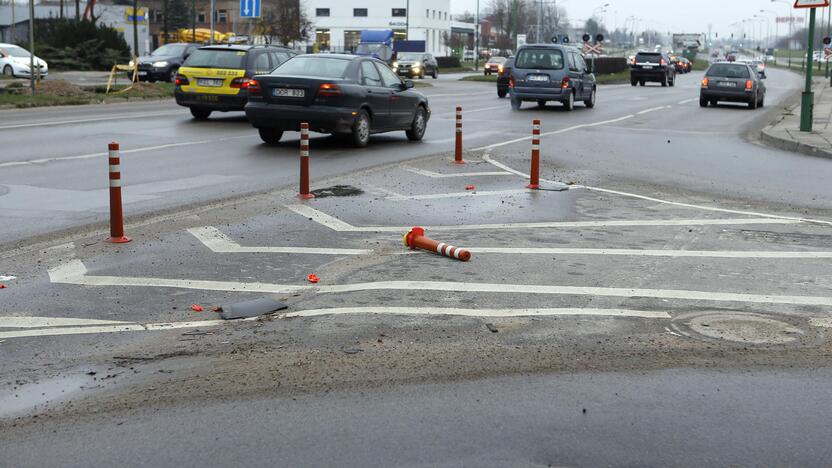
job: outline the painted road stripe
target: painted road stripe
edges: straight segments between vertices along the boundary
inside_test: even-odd
[[[423,200],[453,198],[479,197],[486,196],[504,196],[527,195],[533,195],[534,191],[527,189],[513,189],[509,190],[489,191],[473,191],[446,193],[415,195],[399,195],[386,197],[387,200],[396,201]]]
[[[589,128],[618,122],[632,118],[636,115],[631,114],[614,119],[592,123],[577,125],[558,130],[541,133],[538,137],[542,137],[565,133],[584,128]],[[532,136],[528,136],[502,142],[492,144],[473,149],[472,151],[478,151],[500,147],[532,139]]]
[[[796,223],[810,223],[827,225],[832,226],[832,221],[798,217],[792,216],[785,216],[749,211],[728,209],[708,206],[671,201],[648,196],[604,188],[576,184],[569,187],[572,188],[583,188],[588,190],[644,200],[656,203],[699,210],[750,216],[772,220],[790,221]],[[511,172],[527,179],[529,175],[511,168],[505,164],[492,160],[488,155],[484,155],[483,160],[497,167]],[[561,183],[556,181],[551,181],[540,178],[541,181],[556,183]]]
[[[660,110],[667,108],[669,108],[672,106],[660,106],[658,107],[650,108],[637,112],[636,115],[643,115],[652,112]]]
[[[420,175],[432,178],[447,178],[468,177],[491,176],[502,176],[511,175],[511,173],[506,171],[494,171],[472,172],[458,173],[444,174],[408,166],[403,166],[402,168],[407,171]]]
[[[176,112],[138,113],[128,114],[120,114],[102,117],[83,119],[59,120],[8,125],[0,126],[0,130],[13,129],[48,126],[71,124],[97,122],[130,119],[148,117],[168,116],[177,115],[185,115],[180,111]]]
[[[697,100],[697,98],[691,98],[693,99],[688,99],[680,101],[676,104],[681,105],[682,105],[693,102]]]
[[[195,237],[207,247],[214,252],[219,253],[275,253],[298,254],[339,255],[366,255],[374,252],[370,249],[315,248],[307,247],[248,247],[242,246],[220,231],[216,228],[211,226],[206,226],[202,227],[190,228],[186,230]]]
[[[213,327],[230,322],[223,320],[206,320],[204,321],[142,324],[134,323],[126,323],[119,325],[52,328],[29,329],[0,332],[0,339],[28,337],[58,336],[63,335],[94,334],[145,331],[158,331],[193,328],[204,328]],[[240,320],[245,321],[253,320],[250,318]]]
[[[51,317],[11,316],[13,317],[0,317],[0,328],[29,328],[48,327],[71,326],[106,325],[112,325],[130,323],[129,322],[94,319],[67,318]]]
[[[574,228],[624,227],[681,226],[734,225],[785,224],[796,224],[800,221],[764,218],[742,218],[728,219],[686,219],[664,220],[624,220],[590,221],[539,222],[517,223],[489,224],[425,226],[426,229],[436,231],[456,231],[506,229]],[[339,232],[390,232],[401,233],[406,232],[411,227],[401,226],[354,226],[337,218],[305,205],[295,204],[285,206],[290,210],[319,224]]]
[[[282,316],[287,318],[300,317],[309,317],[327,315],[362,314],[409,315],[451,315],[475,317],[491,317],[496,318],[505,317],[540,316],[590,316],[613,317],[631,317],[657,319],[671,319],[670,315],[666,312],[617,309],[571,308],[532,308],[510,309],[472,309],[425,307],[346,307],[342,308],[335,308],[313,309],[287,313]]]
[[[832,318],[810,318],[809,321],[810,325],[817,327],[832,328]]]
[[[250,137],[250,135],[243,135],[239,136],[227,137],[221,139],[209,140],[203,140],[175,143],[153,146],[130,149],[120,151],[121,155],[147,152],[165,149],[188,146],[207,144]],[[22,161],[16,161],[0,163],[0,168],[4,167],[8,167],[43,164],[52,162],[78,160],[90,159],[109,156],[109,152],[100,152],[81,155],[37,159]]]
[[[220,281],[111,276],[89,276],[83,263],[77,259],[49,270],[50,280],[54,283],[90,286],[147,287],[161,287],[200,290],[281,294],[307,292],[317,294],[327,294],[386,290],[409,291],[430,291],[515,294],[592,296],[702,301],[827,306],[832,306],[832,297],[775,295],[704,291],[660,289],[515,284],[505,284],[428,281],[387,281],[334,285],[293,285],[251,282]]]

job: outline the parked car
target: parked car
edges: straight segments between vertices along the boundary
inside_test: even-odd
[[[643,52],[638,52],[631,63],[631,77],[630,79],[632,87],[638,85],[644,86],[646,82],[659,82],[663,86],[674,86],[675,83],[676,71],[668,55],[662,52]]]
[[[464,50],[462,60],[465,61],[474,61],[475,57],[475,54],[473,50]]]
[[[493,56],[485,63],[484,68],[484,75],[488,76],[494,73],[500,73],[507,59],[504,57],[497,56]]]
[[[423,79],[426,75],[430,75],[435,79],[438,77],[439,71],[438,63],[432,54],[426,53],[402,52],[397,54],[397,58],[392,65],[393,70],[400,75],[412,78],[418,77]]]
[[[513,67],[514,60],[514,56],[510,56],[503,65],[498,71],[497,82],[497,94],[499,98],[505,98],[509,91],[509,86],[511,71]]]
[[[523,101],[534,101],[541,107],[551,100],[561,102],[566,110],[572,111],[575,101],[582,101],[587,108],[595,107],[596,93],[596,82],[591,70],[578,50],[574,47],[557,44],[523,45],[516,54],[509,78],[509,88],[512,109],[520,109]]]
[[[193,117],[199,120],[207,119],[213,111],[243,111],[248,98],[246,90],[250,78],[256,74],[267,73],[296,55],[295,51],[283,47],[243,45],[216,45],[203,47],[196,50],[185,60],[175,78],[175,87],[174,94],[177,104],[189,108]]]
[[[383,62],[374,58],[349,55],[332,54],[328,55],[301,55],[286,62],[269,74],[255,76],[248,84],[248,102],[245,107],[247,116],[265,143],[277,143],[285,131],[298,131],[302,122],[308,123],[311,130],[317,132],[349,135],[354,146],[361,147],[368,145],[370,134],[404,130],[409,140],[419,141],[423,138],[431,113],[427,98],[423,94],[413,91],[413,81],[404,81]]]
[[[138,58],[138,62],[137,77],[139,81],[147,81],[149,82],[162,81],[174,82],[176,74],[184,61],[200,46],[196,44],[186,43],[172,43],[163,45],[155,50],[148,56],[143,56]],[[130,60],[130,66],[134,67],[134,61]],[[132,71],[128,72],[128,74],[132,80]]]
[[[30,66],[31,65],[32,55],[28,50],[13,44],[0,43],[0,71],[6,76],[30,78],[32,74]],[[44,78],[48,76],[48,66],[46,61],[34,55],[35,75]]]
[[[718,62],[711,65],[706,72],[701,84],[700,93],[700,106],[705,108],[709,105],[715,106],[719,101],[736,102],[746,102],[751,110],[764,105],[766,89],[762,79],[751,65],[740,63]]]

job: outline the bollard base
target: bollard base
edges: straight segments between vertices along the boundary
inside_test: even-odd
[[[526,186],[526,188],[536,190],[540,189],[540,185],[538,184],[530,184]]]
[[[133,240],[129,237],[125,236],[120,236],[122,237],[111,237],[106,240],[107,242],[120,244],[118,243],[127,243],[132,241]]]
[[[454,160],[453,163],[459,165],[466,164],[466,162],[465,161],[460,159],[461,160]]]
[[[306,200],[307,199],[311,199],[315,198],[315,195],[311,193],[306,193],[308,194],[298,194],[298,198]]]

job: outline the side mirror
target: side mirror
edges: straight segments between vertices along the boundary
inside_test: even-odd
[[[403,89],[409,89],[414,88],[414,82],[411,80],[405,80],[403,84]]]
[[[758,75],[761,80],[767,79],[766,78],[765,72],[759,72]]]

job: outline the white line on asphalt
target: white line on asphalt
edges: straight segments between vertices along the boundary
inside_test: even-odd
[[[366,190],[366,191],[375,195],[399,197],[404,195],[398,193],[390,190],[367,183],[363,183],[362,185]]]
[[[360,314],[409,315],[448,315],[497,318],[502,317],[545,316],[590,316],[613,317],[629,317],[659,319],[671,319],[670,315],[666,312],[619,309],[575,308],[535,308],[513,309],[472,309],[428,307],[346,307],[342,308],[335,308],[313,309],[287,313],[282,316],[286,318],[301,317],[309,317],[327,315]]]
[[[229,322],[224,320],[206,320],[204,321],[140,324],[138,323],[126,323],[118,325],[102,326],[92,326],[51,328],[31,329],[0,332],[0,339],[28,337],[59,336],[64,335],[93,334],[143,331],[159,331],[192,328],[202,328],[213,327]],[[245,321],[249,321],[254,320],[251,318],[239,319]]]
[[[535,191],[527,189],[512,189],[510,190],[488,191],[473,191],[446,193],[415,195],[400,195],[387,197],[387,200],[396,201],[419,200],[454,198],[479,197],[486,196],[503,196],[526,195],[534,195],[535,192],[540,193],[541,191]]]
[[[84,264],[77,259],[49,270],[50,281],[54,283],[90,286],[145,287],[160,287],[199,290],[282,294],[306,292],[321,294],[392,290],[403,291],[429,291],[547,295],[597,296],[610,297],[667,299],[701,301],[828,306],[832,306],[832,297],[775,295],[686,290],[598,287],[492,283],[474,283],[443,281],[387,281],[334,285],[295,285],[249,282],[221,281],[112,276],[87,276]]]
[[[491,176],[500,176],[511,175],[511,173],[504,171],[492,171],[474,172],[456,173],[444,174],[422,169],[409,166],[403,166],[404,170],[420,175],[432,178],[449,178],[468,177]]]
[[[0,317],[0,328],[29,328],[48,327],[71,326],[102,325],[112,325],[128,323],[130,322],[94,319],[69,318],[49,317],[15,316],[10,317]]]
[[[119,151],[122,155],[127,154],[139,153],[179,147],[197,145],[214,143],[237,139],[248,138],[252,135],[241,135],[212,140],[203,140],[175,143],[145,147],[123,150]],[[109,152],[100,152],[81,155],[58,157],[0,163],[0,168],[7,167],[30,165],[35,165],[60,161],[78,160],[89,159],[108,156]]]
[[[832,318],[810,318],[809,321],[810,325],[817,327],[832,328]]]
[[[205,226],[203,227],[190,228],[186,230],[195,237],[207,247],[214,252],[219,253],[276,253],[299,254],[338,255],[363,255],[370,254],[374,251],[367,249],[318,248],[298,247],[243,247],[213,226]]]
[[[598,126],[614,123],[629,119],[636,116],[631,114],[614,119],[592,123],[586,124],[582,124],[553,131],[541,133],[539,137],[542,137],[564,133],[584,128],[588,128]],[[523,141],[531,140],[532,136],[528,136],[475,148],[471,151],[479,151],[504,146]]]
[[[424,93],[427,98],[429,99],[443,97],[452,97],[463,98],[468,97],[488,95],[492,95],[492,92],[481,92],[477,93],[456,93],[436,94],[432,94]]]
[[[500,106],[496,106],[480,108],[468,109],[463,108],[463,114],[467,114],[487,111],[491,110],[504,109],[508,109],[508,105],[504,105]],[[456,112],[451,110],[450,112],[445,112],[438,115],[445,116],[454,116],[455,118]]]
[[[152,117],[174,115],[185,115],[180,111],[178,112],[159,112],[155,113],[123,114],[111,115],[104,117],[82,119],[60,120],[8,125],[0,126],[0,130],[13,129],[59,125],[81,123],[88,123],[106,121],[130,119],[148,117]]]
[[[740,218],[734,219],[725,218],[721,219],[685,219],[663,220],[627,220],[540,222],[489,224],[455,225],[425,226],[425,229],[436,231],[451,231],[511,229],[569,228],[626,227],[669,226],[742,225],[775,224],[796,224],[800,221],[751,218]],[[339,232],[390,232],[405,233],[410,227],[402,226],[354,226],[330,215],[305,205],[296,204],[285,206],[290,210],[319,224]]]
[[[790,221],[794,223],[810,223],[827,225],[832,226],[832,221],[798,217],[792,216],[785,216],[749,211],[728,209],[671,201],[627,192],[584,185],[576,184],[570,186],[570,189],[578,188],[582,188],[593,191],[617,195],[649,201],[656,203],[669,205],[706,211],[752,216],[774,220]],[[529,175],[511,168],[503,164],[493,160],[488,155],[484,155],[483,160],[497,167],[511,172],[525,178],[529,178]],[[541,178],[541,181],[556,183],[561,184],[556,181],[551,181]]]
[[[691,98],[693,99],[688,99],[680,101],[676,104],[681,105],[682,105],[693,102],[697,100],[697,98]]]
[[[672,106],[660,106],[658,107],[650,108],[637,112],[636,115],[641,115],[671,107]]]

